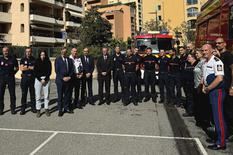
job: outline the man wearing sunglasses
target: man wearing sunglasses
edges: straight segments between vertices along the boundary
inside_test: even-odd
[[[233,135],[233,54],[226,50],[226,45],[227,45],[224,39],[222,38],[217,38],[216,41],[216,47],[220,54],[220,58],[222,61],[224,65],[224,70],[225,74],[224,79],[225,84],[226,96],[224,103],[225,116],[226,122],[228,129],[228,136],[229,136]]]

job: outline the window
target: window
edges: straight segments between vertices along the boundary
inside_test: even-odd
[[[198,0],[187,0],[187,4],[190,5],[198,4]]]
[[[161,9],[161,5],[158,5],[158,11],[162,10]]]
[[[113,20],[114,19],[114,15],[109,15],[105,17],[109,20]]]
[[[24,33],[24,24],[21,24],[20,28],[20,32],[23,33]]]
[[[162,18],[159,14],[158,19],[160,22],[162,19]]]
[[[23,12],[24,12],[24,3],[21,3],[20,6],[20,11]]]
[[[196,20],[189,20],[187,23],[189,28],[191,29],[195,29],[196,27]]]
[[[198,14],[198,8],[194,7],[187,9],[187,16],[190,17],[196,17]]]

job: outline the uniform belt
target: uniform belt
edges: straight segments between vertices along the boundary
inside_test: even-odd
[[[114,70],[119,71],[123,70],[121,69],[123,68],[117,68]]]
[[[34,75],[30,74],[22,74],[22,76],[32,77]]]

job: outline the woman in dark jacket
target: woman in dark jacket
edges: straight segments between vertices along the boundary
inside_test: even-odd
[[[42,105],[41,98],[41,90],[43,89],[44,98],[44,102],[45,114],[48,116],[50,116],[49,108],[48,107],[49,101],[50,83],[51,67],[51,62],[45,50],[41,50],[35,64],[34,70],[36,79],[35,80],[35,87],[36,101],[37,117],[40,117],[41,115],[41,103]]]
[[[193,71],[198,62],[196,56],[193,54],[188,54],[188,55],[187,59],[188,63],[187,62],[184,68],[184,74],[183,76],[185,77],[183,82],[185,87],[184,87],[186,94],[186,101],[185,105],[186,113],[183,114],[184,118],[185,117],[193,116],[194,112],[193,109],[193,105],[194,83],[194,75]]]

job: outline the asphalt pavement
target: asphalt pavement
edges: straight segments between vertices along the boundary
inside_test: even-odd
[[[56,100],[57,96],[55,83],[52,81],[50,97],[51,101],[49,108],[53,111],[49,118],[44,114],[39,118],[34,114],[29,111],[23,116],[19,115],[19,111],[16,115],[11,115],[9,109],[9,95],[7,90],[5,94],[5,109],[6,113],[0,117],[0,155],[23,155],[27,154],[46,155],[62,155],[66,154],[73,155],[188,155],[197,155],[201,154],[220,155],[233,154],[232,148],[232,143],[228,143],[228,149],[225,151],[211,151],[206,149],[207,145],[205,141],[206,137],[205,133],[200,129],[196,127],[193,118],[182,118],[183,109],[156,103],[150,101],[146,103],[139,103],[138,107],[131,104],[125,107],[121,102],[98,106],[97,101],[95,106],[91,105],[87,105],[82,109],[75,109],[74,114],[66,114],[62,117],[57,117],[56,104]],[[18,84],[16,88],[18,110],[20,109],[21,91]],[[94,79],[94,94],[97,94],[97,83]]]

